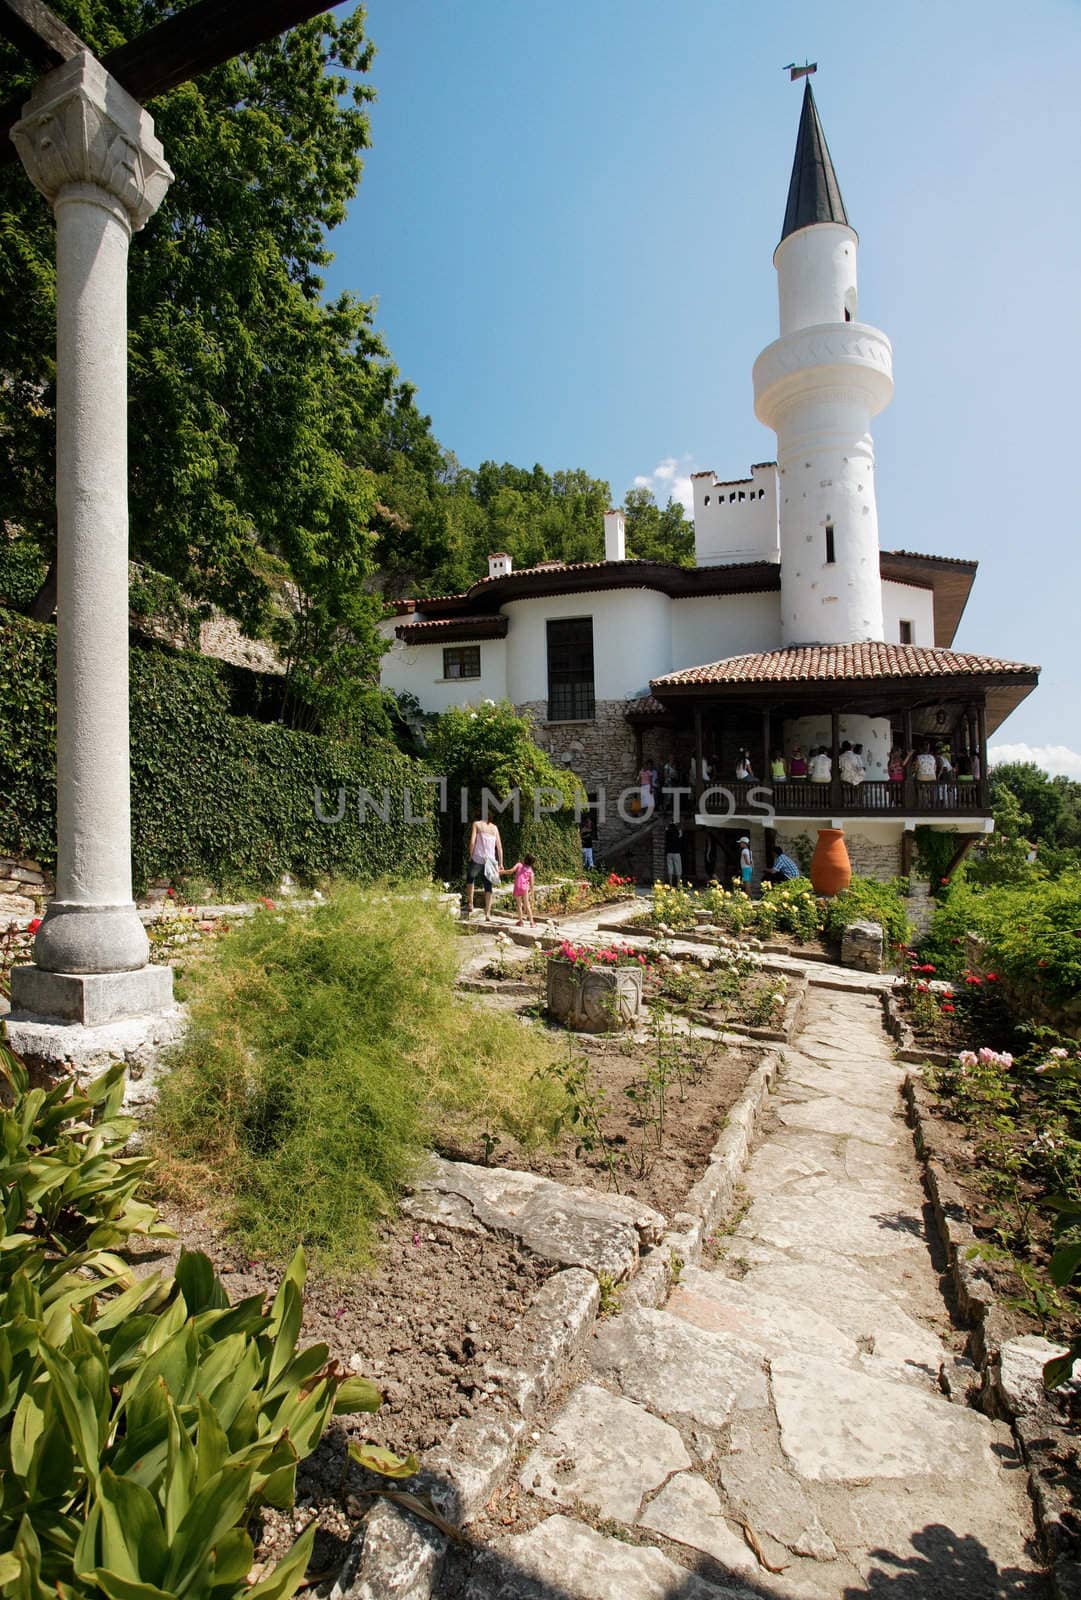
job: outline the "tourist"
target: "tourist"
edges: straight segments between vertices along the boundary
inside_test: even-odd
[[[775,749],[772,754],[770,764],[770,776],[773,784],[785,782],[788,776],[788,768],[782,751]]]
[[[838,763],[840,777],[847,785],[858,786],[863,782],[866,772],[861,752],[861,747],[855,747],[846,740],[841,746]]]
[[[738,842],[740,846],[739,873],[741,886],[746,894],[750,894],[753,880],[753,857],[748,836],[744,835],[740,837]]]
[[[655,774],[654,770],[647,760],[642,766],[638,774],[639,796],[639,806],[640,812],[645,813],[652,809]]]
[[[824,747],[817,747],[811,751],[809,770],[810,781],[817,784],[829,784],[832,779],[832,758]]]
[[[594,823],[592,814],[588,812],[581,818],[579,826],[583,863],[583,867],[588,870],[594,870]]]
[[[807,759],[802,755],[801,747],[797,744],[793,749],[792,754],[788,762],[788,776],[793,779],[799,778],[804,780],[807,776],[808,770]]]
[[[535,862],[533,855],[526,855],[511,868],[502,869],[504,875],[513,874],[512,894],[518,914],[517,925],[523,925],[523,913],[527,914],[530,928],[535,925],[534,920],[533,891],[535,878],[534,867]]]
[[[710,766],[704,754],[700,764],[700,778],[703,788],[710,783]],[[699,772],[699,764],[696,757],[692,757],[690,764],[690,777],[692,787],[697,783]]]
[[[952,786],[956,780],[956,775],[951,756],[950,748],[947,744],[939,745],[937,760],[938,764],[938,776],[939,782],[936,791],[936,796],[939,803],[944,806],[951,802],[952,794]]]
[[[683,876],[682,835],[680,827],[673,822],[665,828],[665,864],[666,882],[673,888],[678,887]]]
[[[923,783],[932,783],[936,780],[938,773],[938,762],[929,742],[923,741],[916,756],[915,773],[917,781]]]
[[[905,754],[898,746],[894,746],[889,753],[887,760],[887,774],[890,787],[890,805],[898,807],[903,804],[903,785],[908,764],[912,757],[912,752]]]
[[[738,756],[735,773],[737,781],[754,782],[755,778],[749,753],[746,749],[741,749]]]
[[[802,876],[798,863],[779,846],[777,846],[772,868],[764,874],[765,879],[771,883],[776,884]]]
[[[854,743],[853,748],[853,754],[855,758],[857,775],[854,781],[858,785],[863,783],[867,774],[866,760],[862,743]]]
[[[490,917],[493,890],[503,869],[503,848],[499,829],[495,824],[487,820],[481,807],[472,825],[468,845],[468,856],[465,921],[473,915],[475,886],[478,881],[483,882],[484,918]]]

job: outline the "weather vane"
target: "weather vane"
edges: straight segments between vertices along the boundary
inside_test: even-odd
[[[798,66],[794,63],[790,63],[782,69],[790,72],[790,81],[794,82],[798,79],[805,76],[809,76],[817,71],[817,63],[805,62],[802,66]]]

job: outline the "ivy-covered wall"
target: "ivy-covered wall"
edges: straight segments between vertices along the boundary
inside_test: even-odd
[[[204,878],[223,888],[275,884],[284,871],[307,883],[324,873],[355,878],[429,876],[434,858],[433,788],[414,781],[411,806],[420,823],[404,821],[404,788],[421,774],[417,764],[388,744],[359,747],[229,714],[227,685],[215,662],[138,649],[131,652],[131,732],[133,867],[137,891],[154,879]],[[55,857],[55,630],[0,611],[0,849],[32,857],[52,867]],[[360,821],[357,793],[364,787],[380,800],[385,786],[391,793],[388,823],[370,806]],[[313,804],[316,785],[321,789],[325,816],[337,815],[339,790],[345,789],[345,812],[340,822],[319,821]]]

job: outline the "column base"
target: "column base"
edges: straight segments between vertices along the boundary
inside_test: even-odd
[[[11,1014],[9,1024],[23,1022],[70,1023],[92,1027],[124,1019],[164,1013],[173,1007],[173,975],[171,967],[147,965],[130,971],[99,973],[58,973],[33,965],[18,965],[11,969]]]

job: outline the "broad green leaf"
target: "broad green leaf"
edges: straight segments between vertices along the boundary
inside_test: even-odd
[[[382,1447],[350,1441],[348,1445],[348,1454],[361,1466],[367,1470],[395,1480],[405,1480],[415,1475],[421,1469],[418,1460],[411,1454],[403,1459]]]
[[[130,1479],[118,1477],[108,1468],[104,1468],[99,1479],[97,1498],[101,1513],[101,1565],[111,1571],[138,1582],[159,1583],[166,1565],[168,1550],[157,1505],[148,1490]]]
[[[53,1383],[53,1389],[69,1432],[73,1448],[87,1476],[92,1482],[96,1481],[100,1468],[100,1437],[97,1413],[92,1398],[63,1352],[43,1346],[41,1354]]]
[[[214,1586],[243,1583],[252,1566],[254,1555],[252,1541],[242,1529],[232,1529],[224,1534],[218,1541],[214,1549],[212,1565]]]
[[[382,1392],[367,1379],[359,1376],[347,1378],[337,1386],[333,1409],[335,1415],[353,1414],[360,1412],[374,1413],[381,1407],[383,1400]]]
[[[252,1477],[251,1468],[228,1465],[197,1493],[180,1525],[170,1548],[163,1586],[180,1594],[222,1536],[241,1521],[250,1496]]]
[[[167,1541],[172,1542],[196,1492],[197,1461],[195,1450],[187,1431],[182,1425],[175,1406],[170,1405],[167,1456],[164,1490],[165,1530]]]
[[[45,1419],[41,1392],[29,1391],[22,1396],[15,1410],[9,1444],[12,1469],[20,1477],[27,1477],[30,1472],[35,1449],[45,1427]]]
[[[182,1249],[175,1271],[175,1278],[183,1294],[190,1315],[195,1316],[207,1310],[221,1310],[229,1306],[228,1298],[208,1257],[203,1253]]]
[[[176,1600],[176,1596],[149,1583],[137,1581],[104,1568],[100,1567],[93,1570],[92,1577],[109,1600]]]
[[[1058,1286],[1066,1286],[1081,1267],[1081,1240],[1064,1246],[1054,1251],[1049,1264],[1049,1271],[1053,1282]]]

